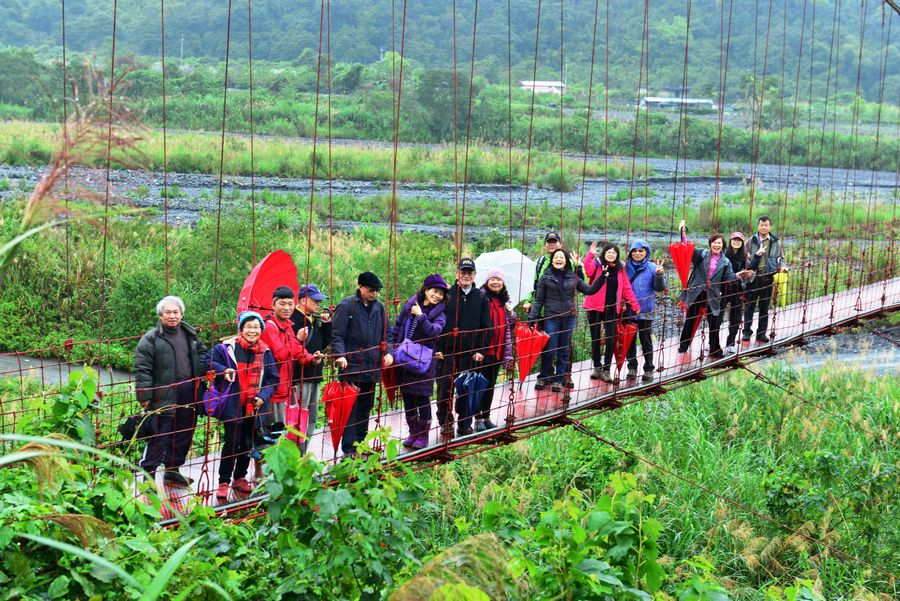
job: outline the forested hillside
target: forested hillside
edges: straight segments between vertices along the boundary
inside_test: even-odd
[[[888,53],[879,55],[888,30],[881,25],[891,10],[878,1],[867,2],[862,14],[859,1],[839,0],[694,0],[691,4],[688,79],[694,95],[714,96],[719,82],[721,31],[730,32],[729,72],[734,74],[767,68],[767,76],[782,79],[782,56],[787,67],[783,80],[794,81],[802,37],[803,67],[800,74],[804,83],[812,75],[815,96],[825,95],[825,85],[851,95],[855,92],[860,38],[864,38],[859,87],[867,100],[877,100],[880,67],[886,55],[885,82],[886,100],[895,101],[900,84],[900,51],[894,35]],[[548,0],[541,2],[537,79],[560,79],[560,13],[563,17],[562,52],[569,83],[587,80],[590,65],[595,11],[599,12],[595,63],[602,65],[605,61],[608,20],[609,88],[635,89],[643,41],[644,3],[633,0]],[[511,54],[514,79],[532,79],[538,1],[511,0],[509,46],[506,2],[479,2],[476,47],[476,74],[492,82],[507,82],[507,48]],[[340,0],[331,3],[331,49],[334,62],[370,64],[378,61],[384,52],[400,48],[403,3],[399,0]],[[413,0],[406,3],[405,56],[421,67],[451,67],[453,60],[453,8],[456,4],[457,60],[467,65],[471,56],[474,0],[430,1]],[[310,62],[319,46],[321,0],[260,0],[252,3],[253,59]],[[199,58],[217,62],[225,58],[229,22],[228,3],[223,0],[171,0],[165,3],[166,54],[171,58]],[[685,34],[688,27],[686,0],[655,0],[649,3],[649,89],[678,85],[682,82]],[[59,48],[62,38],[62,10],[58,0],[1,0],[0,15],[5,25],[0,32],[0,45],[42,47],[48,55]],[[66,43],[70,50],[108,55],[111,44],[113,4],[111,0],[70,0],[65,3]],[[161,51],[161,2],[117,3],[116,53],[159,56]],[[231,16],[230,57],[240,61],[248,56],[248,3],[233,3]],[[739,95],[739,76],[728,87]],[[595,75],[596,82],[606,77],[601,68]]]

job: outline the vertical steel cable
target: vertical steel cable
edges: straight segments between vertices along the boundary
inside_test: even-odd
[[[161,57],[162,79],[162,114],[163,130],[162,134],[163,144],[163,191],[164,215],[165,272],[165,287],[166,295],[169,294],[170,275],[169,270],[169,236],[168,191],[167,146],[167,105],[166,82],[167,77],[166,62],[165,31],[165,0],[161,0]]]
[[[69,147],[68,110],[68,92],[66,21],[65,0],[61,0],[61,31],[62,53],[62,78],[63,100],[63,125],[62,129],[63,139],[63,156],[67,156]],[[70,235],[71,225],[69,221],[69,169],[65,168],[63,183],[64,188],[65,246],[66,286],[67,301],[71,302],[71,252],[70,248],[71,242]],[[67,331],[71,332],[71,317],[72,311],[66,311],[66,321]]]
[[[107,289],[106,274],[109,203],[111,191],[111,166],[113,114],[113,97],[115,82],[116,29],[117,25],[117,0],[113,0],[113,14],[109,88],[107,114],[107,139],[104,205],[100,290],[99,328],[98,332],[101,346],[104,337],[103,333],[106,310]]]
[[[247,6],[248,12],[248,32],[249,74],[249,116],[250,138],[250,158],[251,164],[250,177],[251,223],[251,256],[253,265],[257,263],[256,240],[255,188],[255,145],[253,110],[254,106],[253,93],[254,88],[253,83],[253,53],[252,30],[252,0],[248,0]]]

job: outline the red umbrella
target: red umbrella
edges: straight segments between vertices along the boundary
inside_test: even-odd
[[[325,385],[322,392],[322,401],[325,405],[326,413],[330,430],[334,452],[336,453],[353,406],[358,395],[359,389],[351,384],[333,381]]]
[[[638,330],[638,325],[635,321],[619,319],[616,324],[614,353],[618,369],[621,369],[625,362],[628,350],[633,342]]]
[[[516,345],[518,358],[519,376],[520,382],[524,382],[536,360],[549,339],[549,335],[535,328],[529,328],[524,322],[519,322],[516,326],[515,331]]]
[[[688,279],[695,247],[694,243],[688,241],[686,242],[676,242],[667,246],[680,279],[682,288],[687,286]]]
[[[398,376],[399,378],[398,367],[396,364],[392,364],[390,367],[382,368],[381,372],[382,376],[382,386],[389,403],[392,407],[394,405],[399,385]]]
[[[255,266],[248,276],[240,293],[237,308],[238,314],[247,310],[254,310],[265,315],[272,310],[272,294],[278,286],[290,286],[296,293],[298,289],[297,271],[291,256],[283,250],[276,250],[265,257]]]

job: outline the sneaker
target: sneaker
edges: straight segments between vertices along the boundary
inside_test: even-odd
[[[485,425],[485,420],[481,419],[476,419],[474,423],[474,431],[477,432],[481,432],[487,429]]]
[[[718,350],[712,351],[710,352],[708,356],[711,359],[720,359],[724,357],[724,352],[720,349],[716,349]]]
[[[572,380],[568,380],[563,383],[563,387],[567,389],[574,389],[575,385],[573,381]]]
[[[488,419],[484,419],[486,420],[483,420],[484,430],[488,430],[495,429],[499,427]]]
[[[454,434],[454,429],[452,424],[448,423],[440,425],[440,438],[444,440],[449,440],[453,438]]]
[[[601,370],[601,380],[608,383],[612,383],[613,381],[610,371],[610,367],[603,367]]]
[[[557,382],[554,382],[551,386],[551,391],[554,392],[561,392],[562,388],[561,384]]]
[[[601,374],[602,368],[600,367],[594,367],[590,375],[590,379],[594,380],[598,380],[601,379]]]
[[[223,501],[227,500],[229,492],[229,482],[221,482],[217,488],[215,495],[218,500]]]
[[[177,468],[172,469],[167,469],[163,476],[163,480],[168,483],[174,484],[186,487],[192,485],[193,479],[185,476],[179,472]]]
[[[418,434],[415,439],[411,446],[412,449],[417,450],[423,449],[429,446],[429,430],[427,429]]]
[[[752,336],[749,334],[744,334],[741,339],[743,343],[749,343],[751,340]]]
[[[644,382],[650,382],[653,380],[654,376],[654,371],[650,370],[651,371],[644,371],[641,379],[643,383]]]
[[[726,347],[725,352],[727,354],[732,354],[736,353],[736,348],[734,344],[730,344]]]
[[[545,380],[539,379],[535,382],[534,386],[534,390],[542,390],[547,387],[547,383]]]
[[[457,436],[461,437],[473,434],[474,432],[473,428],[468,425],[462,424],[457,427]]]
[[[629,380],[633,380],[637,378],[637,368],[635,367],[629,367],[627,371],[626,379]]]
[[[764,334],[756,337],[756,342],[761,343],[768,343],[772,340],[771,339],[770,337]]]
[[[249,482],[244,478],[239,478],[234,480],[232,484],[232,488],[236,491],[245,494],[249,494],[252,492],[253,488]]]

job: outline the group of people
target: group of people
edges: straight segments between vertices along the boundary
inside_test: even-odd
[[[455,281],[451,286],[439,273],[429,274],[392,322],[378,297],[383,285],[374,272],[360,272],[355,293],[341,300],[333,312],[320,306],[328,297],[313,283],[295,290],[285,285],[273,291],[271,316],[245,310],[237,317],[238,334],[219,343],[209,352],[194,328],[183,321],[185,303],[171,295],[157,303],[158,325],[141,338],[134,357],[137,398],[144,410],[152,410],[155,435],[149,438],[139,465],[154,478],[158,466],[164,466],[163,480],[178,485],[190,485],[190,479],[180,472],[190,446],[208,371],[216,373],[212,386],[232,390],[220,417],[225,426],[216,497],[226,499],[230,489],[247,494],[253,489],[246,475],[258,425],[285,424],[289,405],[309,411],[302,451],[315,430],[324,356],[329,349],[340,379],[359,390],[341,439],[342,453],[352,455],[366,436],[382,368],[395,368],[410,435],[402,443],[413,450],[428,446],[432,420],[431,400],[435,393],[440,436],[448,439],[498,427],[490,419],[494,390],[500,371],[513,369],[515,316],[503,271],[491,268],[482,287],[475,287],[476,263],[466,256],[458,261]],[[592,378],[611,382],[617,321],[632,320],[638,324],[636,337],[627,351],[628,380],[638,376],[637,344],[641,346],[644,382],[652,380],[655,367],[652,328],[657,293],[667,289],[663,259],[652,260],[652,249],[645,240],[633,240],[624,261],[616,244],[592,242],[583,260],[562,247],[560,234],[551,231],[544,238],[545,255],[537,261],[533,292],[522,303],[527,322],[548,334],[535,387],[557,392],[574,387],[570,370],[572,336],[576,322],[576,293],[582,293],[591,335]],[[721,233],[710,236],[708,249],[693,251],[691,275],[680,297],[687,311],[678,352],[687,353],[703,313],[709,326],[710,357],[723,357],[718,331],[726,308],[730,317],[726,352],[732,351],[742,322],[744,342],[753,337],[753,316],[758,306],[757,341],[767,342],[768,314],[775,272],[786,269],[780,240],[770,233],[771,221],[763,215],[748,244],[742,232],[733,232],[727,243]],[[487,382],[478,400],[453,384],[465,372],[477,372]],[[680,223],[681,241],[687,241],[685,222]]]

